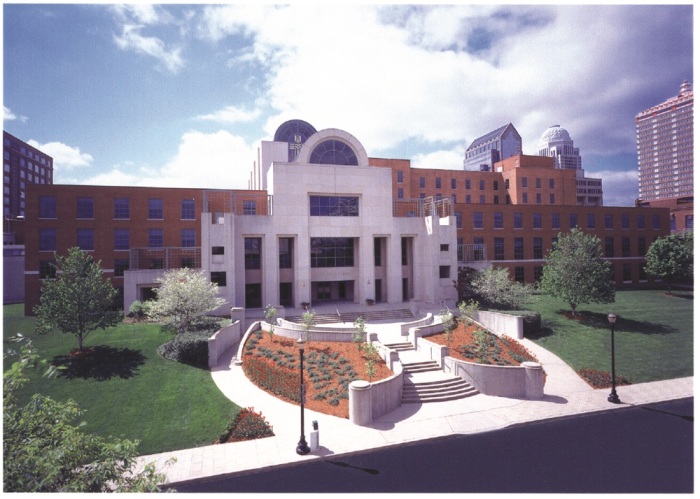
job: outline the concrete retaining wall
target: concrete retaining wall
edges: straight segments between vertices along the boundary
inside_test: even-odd
[[[401,324],[401,336],[409,336],[410,330],[412,328],[428,325],[432,324],[434,320],[433,313],[428,313],[424,318],[420,319],[414,321]]]
[[[224,352],[241,340],[241,321],[237,321],[232,324],[221,328],[208,339],[208,364],[210,369],[215,366],[218,365],[219,359]]]
[[[498,335],[507,335],[518,340],[523,339],[524,335],[523,322],[523,317],[489,311],[477,311],[475,319],[477,323],[481,324],[482,326]]]
[[[332,327],[325,328],[313,327],[309,330],[307,340],[312,341],[353,342],[353,337],[356,331],[354,327]],[[277,319],[278,325],[275,326],[274,333],[280,336],[297,339],[303,336],[305,332],[304,327],[299,324],[281,319]],[[265,331],[269,331],[270,324],[261,321],[262,327]]]

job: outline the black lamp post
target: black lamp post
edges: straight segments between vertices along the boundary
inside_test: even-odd
[[[612,373],[612,388],[611,392],[608,397],[609,402],[617,404],[621,402],[616,392],[616,386],[615,363],[615,352],[614,333],[615,323],[618,317],[614,314],[610,313],[608,316],[608,319],[611,325],[611,351]]]
[[[297,454],[301,455],[305,455],[309,453],[310,449],[305,439],[304,428],[304,412],[305,392],[305,388],[303,375],[304,369],[304,340],[300,337],[297,342],[300,354],[300,391],[301,413],[301,435],[296,450]]]

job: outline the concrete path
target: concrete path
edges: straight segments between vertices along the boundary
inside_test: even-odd
[[[478,395],[455,401],[421,404],[408,404],[374,421],[372,425],[365,427],[354,425],[348,420],[306,410],[305,415],[307,443],[313,419],[319,422],[319,450],[300,457],[295,451],[301,432],[299,406],[279,400],[253,385],[244,374],[242,368],[232,363],[238,345],[226,352],[218,366],[212,370],[213,380],[226,396],[242,407],[251,407],[261,412],[272,426],[275,436],[257,440],[174,451],[139,458],[139,465],[154,461],[159,471],[166,473],[169,484],[174,484],[316,459],[456,434],[469,434],[495,430],[514,425],[601,411],[618,410],[625,407],[693,397],[693,377],[618,387],[617,392],[622,402],[619,406],[608,402],[609,389],[594,390],[559,358],[529,340],[521,341],[541,362],[548,376],[542,400],[528,400]],[[177,463],[165,465],[169,458],[176,458]]]

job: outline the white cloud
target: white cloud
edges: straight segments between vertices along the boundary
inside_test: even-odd
[[[169,72],[176,73],[183,68],[185,63],[181,56],[181,47],[167,49],[165,44],[161,39],[154,37],[142,36],[139,31],[143,28],[139,25],[125,24],[122,28],[122,32],[120,36],[114,36],[114,40],[117,46],[122,50],[131,51],[153,57],[162,63]]]
[[[12,121],[18,119],[20,122],[25,123],[28,121],[28,117],[22,115],[18,117],[7,107],[3,105],[3,121]]]
[[[635,170],[619,171],[608,171],[586,172],[586,176],[603,179],[603,198],[605,206],[634,206],[634,202],[638,195],[638,173],[636,169]]]
[[[241,109],[235,106],[228,106],[224,108],[209,114],[201,115],[198,116],[194,119],[206,121],[213,121],[223,123],[234,123],[249,122],[254,120],[261,116],[263,110],[259,109],[249,110]]]
[[[431,168],[457,170],[462,170],[463,166],[464,152],[462,148],[457,148],[452,150],[445,150],[437,151],[425,154],[418,154],[413,157],[411,161],[411,166],[414,168]]]
[[[85,178],[75,179],[77,183],[91,185],[128,185],[163,187],[185,187],[235,189],[244,189],[248,187],[248,181],[255,154],[255,148],[247,143],[243,139],[223,130],[209,134],[197,131],[189,131],[182,136],[177,153],[165,164],[159,167],[136,167],[130,164],[114,166],[111,171]]]
[[[29,140],[28,144],[38,149],[53,158],[54,168],[57,171],[70,170],[76,168],[90,167],[93,161],[93,157],[87,153],[82,153],[78,147],[73,147],[60,142],[50,142],[42,145],[35,140]]]

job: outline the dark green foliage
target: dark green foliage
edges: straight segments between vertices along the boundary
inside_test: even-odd
[[[212,332],[206,331],[204,332],[189,332],[180,334],[170,341],[162,345],[158,349],[158,353],[165,358],[193,366],[208,369],[208,339]]]
[[[693,232],[687,232],[679,234],[673,234],[669,236],[655,240],[648,249],[646,257],[646,263],[645,270],[650,276],[662,279],[667,283],[669,292],[672,283],[685,281],[691,279],[693,275]]]
[[[216,443],[236,442],[257,439],[274,436],[273,428],[267,421],[261,412],[257,412],[251,407],[243,409],[235,416],[225,432],[219,438]]]

